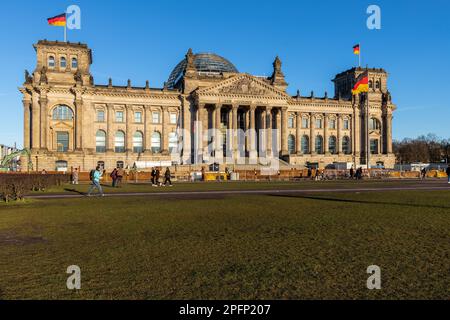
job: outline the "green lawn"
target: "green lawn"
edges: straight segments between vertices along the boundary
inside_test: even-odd
[[[446,191],[401,191],[372,193],[339,193],[304,195],[243,195],[235,196],[209,195],[181,198],[176,196],[156,197],[131,197],[30,200],[20,204],[0,205],[0,299],[30,298],[69,299],[244,299],[379,298],[449,298],[450,278],[448,274],[450,262],[450,193]],[[70,265],[81,266],[82,289],[76,292],[66,289],[66,268]],[[366,268],[373,264],[380,266],[382,274],[382,290],[368,290]],[[180,185],[170,189],[189,187]],[[223,188],[224,184],[212,184]]]
[[[386,187],[421,186],[426,186],[430,184],[442,185],[443,187],[447,186],[446,182],[442,179],[436,179],[424,181],[412,180],[394,180],[361,180],[363,181],[349,180],[321,181],[304,180],[296,182],[288,181],[259,181],[255,182],[251,181],[245,182],[244,181],[236,182],[231,181],[227,182],[217,182],[175,183],[173,187],[153,187],[148,183],[143,183],[133,184],[135,183],[124,184],[119,188],[112,188],[110,184],[102,184],[105,192],[108,193],[148,192],[198,191],[211,191],[234,190],[268,190],[307,189],[317,189],[340,188],[345,189],[379,187],[382,188]],[[45,194],[75,194],[80,192],[85,193],[89,187],[89,183],[84,183],[79,185],[73,185],[69,184],[58,187],[54,187],[46,191]],[[42,194],[42,192],[32,192],[36,195]]]

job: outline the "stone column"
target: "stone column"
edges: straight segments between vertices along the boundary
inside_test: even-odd
[[[81,151],[82,147],[82,112],[83,104],[82,99],[76,99],[75,102],[75,120],[76,118],[75,125],[75,150]]]
[[[30,116],[31,118],[30,112],[31,104],[31,100],[27,99],[23,99],[24,117],[24,125],[23,129],[24,135],[24,148],[29,149],[31,148],[30,143],[30,133],[31,135],[30,126]],[[24,165],[23,163],[22,166]]]
[[[48,128],[47,121],[47,107],[48,101],[46,97],[41,95],[40,100],[39,98],[40,110],[40,148],[43,149],[47,149],[47,126]]]
[[[125,115],[126,133],[125,146],[125,150],[128,152],[133,152],[133,147],[132,138],[134,133],[132,131],[133,116],[132,107],[131,105],[126,105]]]
[[[314,145],[315,138],[314,136],[315,118],[313,113],[310,113],[310,127],[309,148],[310,154],[316,154],[315,147],[314,149],[315,143]]]
[[[144,105],[144,147],[144,152],[151,152],[151,140],[152,130],[150,129],[151,125],[152,117],[150,106],[146,105]]]
[[[358,107],[355,107],[354,111],[354,115],[353,117],[354,121],[353,130],[353,134],[352,141],[354,141],[354,146],[353,151],[354,149],[354,154],[357,158],[361,156],[360,151],[360,142],[361,138],[360,129],[361,131],[360,124],[360,120],[361,116],[359,111],[360,111]]]
[[[250,116],[250,122],[249,126],[250,132],[250,136],[249,134],[250,140],[249,149],[251,158],[255,158],[257,157],[256,146],[256,140],[255,138],[256,130],[255,115],[256,107],[255,105],[251,105],[249,110]]]
[[[183,139],[183,163],[187,162],[190,163],[191,147],[191,120],[190,105],[190,101],[185,98],[184,98],[182,102],[182,125],[180,125],[180,128],[182,128],[182,137],[178,137]]]
[[[323,124],[324,128],[323,129],[323,138],[324,154],[330,154],[329,150],[329,146],[328,127],[328,118],[327,114],[324,113],[323,116],[323,120],[324,118]]]
[[[115,116],[114,107],[112,104],[107,104],[107,144],[107,152],[113,152],[114,150],[114,139],[115,133],[113,129],[113,125]]]
[[[340,114],[336,114],[336,118],[337,134],[336,145],[337,143],[337,153],[340,154],[342,153],[342,147],[341,124],[341,116]]]
[[[287,137],[288,130],[287,127],[287,107],[282,107],[281,110],[281,155],[286,155],[288,154]]]
[[[301,147],[301,123],[302,119],[301,114],[300,112],[296,112],[296,151],[297,155],[301,155],[302,152]]]
[[[272,131],[272,120],[273,122],[272,115],[272,108],[271,106],[267,106],[266,109],[266,123],[267,135],[266,140],[267,138],[266,146],[267,150],[267,154],[270,155],[272,154],[273,145],[272,142],[272,136],[273,138]]]
[[[239,105],[233,103],[232,108],[232,143],[233,157],[236,158],[238,157],[238,111]]]
[[[162,131],[161,136],[162,142],[161,140],[162,149],[162,153],[164,154],[168,154],[169,150],[168,141],[168,136],[170,131],[168,130],[169,124],[169,114],[167,108],[163,107],[161,108],[162,112]]]
[[[41,132],[40,123],[40,107],[38,98],[40,96],[35,92],[32,99],[31,126],[32,126],[31,131],[32,140],[31,145],[32,149],[36,150],[40,148],[40,130]]]
[[[215,123],[214,127],[215,131],[214,130],[215,144],[214,142],[216,153],[220,153],[222,150],[222,143],[223,145],[221,134],[221,111],[222,105],[220,104],[216,104],[215,109]]]
[[[387,126],[386,130],[387,138],[387,153],[390,154],[392,153],[392,118],[393,118],[392,114],[387,114]]]

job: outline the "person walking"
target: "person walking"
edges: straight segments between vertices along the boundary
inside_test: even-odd
[[[450,166],[449,164],[446,170],[446,173],[448,177],[448,182],[450,185]]]
[[[95,170],[92,173],[91,180],[92,178],[92,183],[88,191],[87,196],[90,197],[93,190],[95,188],[97,189],[99,194],[103,197],[104,195],[102,188],[100,184],[100,179],[102,175],[102,173],[99,166],[97,166]]]
[[[426,177],[426,172],[427,174],[426,168],[423,168],[421,171],[421,178],[423,181]]]
[[[72,173],[72,184],[74,185],[78,185],[79,183],[79,175],[78,168],[75,168],[73,172]]]
[[[151,174],[151,180],[152,186],[156,186],[156,171],[155,167],[152,167]]]
[[[119,167],[117,169],[117,174],[116,172],[117,177],[116,182],[116,187],[119,187],[120,183],[121,184],[123,177],[125,173],[123,168]]]
[[[354,177],[354,170],[353,165],[350,170],[350,179],[353,179]]]
[[[117,168],[113,168],[115,169],[111,172],[110,176],[112,179],[112,187],[116,187],[117,183]]]
[[[172,186],[171,177],[171,173],[169,167],[167,167],[164,175],[164,186],[168,184],[166,183],[169,182],[169,186]]]
[[[158,168],[156,169],[155,178],[155,182],[156,186],[160,186],[160,180],[159,182],[160,174],[160,169]]]

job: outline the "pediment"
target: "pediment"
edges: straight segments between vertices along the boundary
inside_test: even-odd
[[[245,96],[252,96],[282,99],[288,99],[291,97],[284,92],[261,80],[256,77],[246,74],[240,74],[222,81],[210,87],[203,88],[197,91],[197,95],[217,95],[221,96],[225,95],[236,96],[234,95]]]

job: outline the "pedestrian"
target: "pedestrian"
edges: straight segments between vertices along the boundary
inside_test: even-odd
[[[121,184],[124,174],[124,172],[123,168],[119,167],[117,167],[117,171],[116,175],[117,173],[116,183],[116,187],[119,187],[120,183]]]
[[[308,167],[307,176],[309,178],[313,177],[312,176],[312,171],[310,167]]]
[[[116,187],[117,185],[117,168],[114,168],[110,175],[110,176],[112,179],[112,187]]]
[[[169,186],[172,186],[171,177],[171,173],[169,167],[167,167],[167,168],[164,175],[164,185],[167,185],[167,182],[169,182]]]
[[[97,166],[96,169],[91,171],[91,179],[92,183],[88,191],[87,196],[90,197],[93,190],[95,188],[97,189],[99,194],[103,197],[104,195],[102,188],[100,184],[100,181],[102,174],[100,170],[100,166]]]
[[[354,170],[353,165],[350,170],[350,179],[353,179],[354,177]]]
[[[156,171],[155,167],[152,167],[151,174],[151,180],[152,186],[156,186]]]
[[[426,168],[423,168],[421,171],[421,178],[423,181],[426,177]]]
[[[160,186],[161,184],[159,180],[160,176],[160,168],[158,168],[156,169],[155,178],[155,182],[156,186]]]
[[[448,182],[450,185],[450,166],[449,164],[446,170],[446,173],[448,177]]]
[[[79,175],[78,168],[75,168],[73,172],[72,173],[72,184],[74,185],[78,185],[79,183]]]

